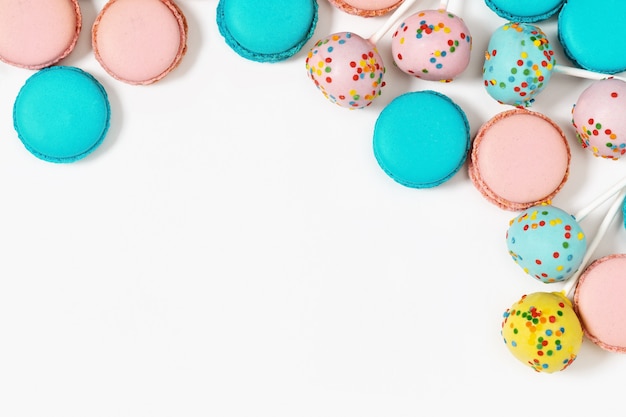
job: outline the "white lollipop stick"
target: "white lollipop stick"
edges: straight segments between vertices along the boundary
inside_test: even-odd
[[[626,81],[626,78],[608,74],[599,73],[579,68],[564,66],[558,64],[554,64],[553,71],[559,73],[572,76],[594,80],[601,80],[609,78],[614,78],[622,81]]]
[[[621,208],[625,197],[626,197],[626,188],[623,188],[618,194],[613,203],[607,212],[594,237],[587,249],[587,251],[578,270],[570,278],[564,286],[562,291],[565,296],[569,298],[570,293],[576,285],[579,278],[585,269],[588,263],[592,257],[600,242],[606,233],[610,225]]]
[[[378,30],[368,39],[372,44],[376,45],[379,40],[393,27],[397,25],[398,22],[408,10],[411,7],[415,4],[417,0],[405,0],[392,14]]]
[[[585,207],[578,211],[578,213],[574,217],[577,221],[581,221],[594,210],[626,186],[626,177],[625,177],[600,195],[595,198],[592,202]]]
[[[439,10],[447,10],[448,6],[449,0],[441,0],[439,7]]]

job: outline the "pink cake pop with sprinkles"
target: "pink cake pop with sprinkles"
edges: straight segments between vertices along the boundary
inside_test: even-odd
[[[622,117],[626,109],[626,82],[615,78],[596,81],[582,92],[572,110],[572,123],[575,129],[578,140],[582,147],[592,152],[594,156],[613,160],[617,160],[626,153],[626,118]]]
[[[392,36],[392,53],[395,64],[399,69],[408,74],[424,80],[450,82],[469,66],[472,43],[472,38],[465,22],[459,17],[447,11],[447,0],[441,2],[438,10],[424,10],[410,16],[402,22]]]
[[[306,68],[308,76],[327,99],[343,108],[358,109],[370,106],[375,98],[381,95],[381,91],[384,86],[385,65],[377,49],[376,44],[385,33],[394,25],[416,0],[405,0],[394,12],[380,29],[367,39],[351,32],[340,32],[332,34],[316,42],[306,58]]]

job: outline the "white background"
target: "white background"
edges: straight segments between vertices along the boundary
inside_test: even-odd
[[[268,416],[311,417],[451,415],[528,415],[594,411],[598,415],[622,406],[626,356],[605,352],[586,340],[574,365],[559,374],[539,374],[513,359],[499,336],[503,311],[525,293],[559,288],[530,279],[509,257],[504,236],[513,212],[503,211],[483,198],[468,179],[466,166],[450,181],[432,189],[413,190],[395,183],[380,170],[372,154],[372,130],[378,114],[397,94],[430,88],[448,95],[466,111],[473,137],[482,122],[509,108],[494,101],[483,88],[481,76],[484,53],[491,32],[505,22],[478,0],[451,0],[448,10],[464,18],[474,38],[470,68],[449,85],[410,78],[392,65],[389,34],[377,45],[387,65],[386,88],[371,108],[349,112],[327,101],[306,76],[304,56],[316,40],[330,33],[349,30],[369,37],[385,20],[347,15],[321,0],[316,33],[299,54],[282,63],[264,64],[244,60],[226,46],[215,24],[216,0],[178,0],[189,24],[188,53],[176,71],[152,86],[128,86],[108,76],[95,60],[90,47],[90,27],[105,1],[81,1],[84,27],[77,48],[62,64],[78,66],[94,75],[109,92],[112,110],[111,130],[101,147],[85,159],[65,166],[44,162],[27,153],[12,127],[12,104],[31,71],[0,64],[0,416],[108,416]],[[624,175],[624,162],[598,159],[577,144],[570,122],[572,104],[591,82],[556,73],[533,107],[559,123],[567,134],[572,152],[570,179],[552,203],[574,213]],[[595,256],[626,252],[626,235],[618,216]],[[556,38],[556,18],[539,23],[553,43],[560,64],[569,65]],[[602,215],[599,211],[581,223],[591,239]],[[420,0],[412,11],[438,7],[438,1]]]

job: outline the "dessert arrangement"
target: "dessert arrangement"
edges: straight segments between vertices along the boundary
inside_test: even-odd
[[[506,211],[517,212],[506,233],[506,250],[523,272],[546,285],[561,285],[562,289],[526,294],[505,310],[501,331],[504,343],[514,357],[538,372],[554,373],[572,366],[585,338],[609,352],[626,352],[626,309],[621,301],[626,293],[626,254],[616,254],[593,260],[594,251],[619,212],[626,214],[626,178],[604,192],[588,206],[574,215],[550,203],[569,179],[571,159],[569,140],[564,130],[547,115],[528,109],[548,85],[553,72],[595,80],[572,105],[572,124],[578,144],[591,152],[591,156],[616,161],[626,153],[626,124],[620,111],[626,109],[626,82],[614,74],[626,69],[623,40],[617,35],[602,37],[602,42],[582,31],[589,10],[616,32],[620,21],[613,20],[626,3],[610,0],[611,7],[596,7],[588,0],[532,1],[484,0],[489,9],[508,21],[492,32],[482,64],[482,81],[490,97],[507,108],[483,123],[473,138],[464,108],[434,88],[400,94],[381,110],[372,132],[372,152],[382,172],[399,185],[417,189],[441,187],[465,166],[472,185],[487,201]],[[311,47],[301,61],[308,77],[329,102],[354,111],[370,111],[373,101],[384,93],[386,67],[377,45],[388,33],[393,64],[410,78],[449,83],[468,69],[474,37],[462,18],[448,11],[448,1],[442,1],[437,9],[412,11],[419,0],[328,0],[330,6],[361,18],[384,17],[385,23],[368,38],[347,30],[315,39],[320,0],[294,0],[286,7],[284,1],[220,0],[216,7],[216,24],[225,44],[241,58],[265,65],[294,59],[311,41]],[[37,158],[51,163],[71,163],[89,156],[105,139],[112,121],[109,97],[100,81],[81,69],[61,64],[73,50],[83,26],[78,0],[26,0],[0,2],[0,62],[33,72],[15,99],[12,116],[17,139]],[[146,86],[156,83],[176,69],[187,52],[188,22],[180,6],[169,0],[109,0],[91,25],[91,46],[94,58],[112,78],[128,85]],[[568,67],[556,62],[554,46],[536,23],[558,15],[559,42],[577,67]],[[586,233],[580,222],[611,197],[614,201],[596,233]]]

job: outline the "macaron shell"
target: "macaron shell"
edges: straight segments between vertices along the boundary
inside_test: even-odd
[[[71,53],[75,46],[82,26],[82,17],[78,0],[27,0],[13,1],[5,0],[0,2],[0,61],[19,67],[35,70],[55,64]]]
[[[109,128],[110,114],[110,106],[106,92],[100,83],[92,76],[84,71],[74,67],[53,66],[38,71],[29,78],[21,89],[14,103],[13,114],[14,127],[19,138],[27,149],[38,158],[51,162],[63,163],[72,162],[83,158],[96,149],[104,139]]]
[[[516,0],[485,0],[486,5],[499,16],[510,21],[519,22],[526,22],[531,23],[546,20],[558,12],[562,7],[566,0],[526,0],[522,1]]]
[[[626,353],[626,304],[624,300],[626,296],[626,254],[616,254],[603,257],[592,262],[580,277],[574,295],[574,306],[581,320],[585,336],[591,341],[603,349],[613,352]]]
[[[595,156],[614,160],[621,158],[626,152],[626,119],[623,115],[626,111],[626,82],[614,78],[594,82],[582,92],[572,110],[572,123],[576,131],[576,135],[581,146],[591,151]]]
[[[301,50],[304,45],[313,35],[318,20],[318,5],[316,0],[294,0],[287,2],[280,0],[268,0],[260,2],[255,0],[220,0],[217,7],[217,22],[218,28],[228,46],[241,56],[252,61],[263,62],[277,62],[286,60]]]
[[[626,16],[626,2],[622,0],[567,0],[560,12],[558,18],[558,36],[566,54],[576,65],[588,70],[609,74],[613,74],[626,70],[626,38],[624,34],[624,16]]]
[[[441,93],[426,90],[417,92],[406,93],[396,98],[383,109],[375,123],[373,142],[374,155],[378,163],[385,173],[398,183],[411,188],[429,188],[437,186],[449,180],[460,168],[466,159],[470,144],[469,125],[465,114],[462,109],[449,98]]]
[[[363,17],[369,17],[382,16],[387,14],[398,7],[404,0],[329,0],[329,3],[341,10],[347,13]]]
[[[498,114],[481,126],[473,142],[470,156],[469,175],[471,180],[484,197],[501,208],[514,211],[521,210],[550,201],[564,185],[569,175],[570,150],[566,137],[558,125],[542,114],[524,109],[512,109]]]
[[[187,29],[186,19],[180,9],[170,0],[110,0],[99,13],[92,28],[92,44],[96,58],[105,70],[116,79],[129,84],[140,85],[152,84],[170,73],[180,62],[186,51]]]

